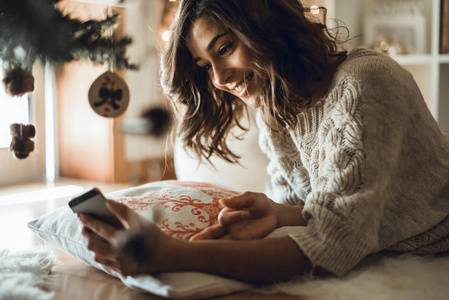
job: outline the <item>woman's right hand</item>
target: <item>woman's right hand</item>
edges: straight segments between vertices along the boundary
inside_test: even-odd
[[[84,214],[80,214],[79,217],[84,226],[81,233],[86,237],[88,241],[87,248],[95,253],[94,260],[116,271],[125,276],[130,275],[147,274],[162,271],[169,267],[170,261],[164,258],[168,257],[168,254],[178,249],[177,240],[163,233],[155,224],[139,215],[135,212],[123,204],[108,200],[108,207],[120,220],[125,230],[120,230],[102,221]]]
[[[224,207],[220,213],[218,218],[219,224],[214,225],[207,228],[201,232],[193,236],[190,240],[214,239],[216,238],[225,239],[244,240],[259,239],[264,237],[278,227],[277,204],[270,199],[263,193],[246,192],[235,197],[220,200]]]

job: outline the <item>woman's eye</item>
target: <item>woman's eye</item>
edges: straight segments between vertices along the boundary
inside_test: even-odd
[[[211,66],[208,62],[208,64],[203,65],[201,68],[207,71],[211,68]]]
[[[228,44],[224,46],[219,49],[219,54],[222,55],[226,54],[232,47],[233,45],[233,43],[229,43],[231,44]]]

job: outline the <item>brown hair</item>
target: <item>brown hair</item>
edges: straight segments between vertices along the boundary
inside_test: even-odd
[[[165,93],[175,102],[186,104],[179,128],[180,137],[185,147],[192,149],[199,159],[203,156],[208,160],[214,153],[230,162],[237,162],[239,158],[226,146],[226,139],[234,125],[244,129],[239,122],[246,113],[246,105],[237,97],[215,88],[208,78],[207,73],[195,64],[191,55],[186,46],[186,37],[190,26],[197,19],[202,18],[215,22],[236,36],[251,52],[253,59],[253,71],[261,80],[261,92],[260,107],[263,120],[270,129],[278,131],[288,126],[295,127],[298,113],[309,107],[311,100],[311,94],[307,87],[309,82],[322,80],[327,69],[329,57],[342,55],[347,53],[339,50],[340,41],[330,34],[325,23],[313,20],[307,16],[308,9],[296,0],[183,0],[180,4],[177,14],[171,28],[171,37],[163,54],[161,62],[161,83]]]

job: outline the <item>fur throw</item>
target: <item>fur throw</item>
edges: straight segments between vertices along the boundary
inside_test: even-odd
[[[17,300],[46,300],[51,298],[54,293],[46,291],[41,288],[45,286],[45,280],[49,277],[52,265],[54,260],[53,255],[49,249],[41,248],[33,248],[28,250],[12,253],[6,249],[0,250],[0,299]]]
[[[277,285],[275,291],[297,296],[304,296],[308,299],[333,300],[410,300],[421,300],[425,299],[434,300],[445,300],[449,299],[449,256],[430,258],[407,255],[403,255],[396,258],[384,258],[378,263],[359,268],[351,272],[346,277],[318,280],[314,280],[306,282],[291,282]]]

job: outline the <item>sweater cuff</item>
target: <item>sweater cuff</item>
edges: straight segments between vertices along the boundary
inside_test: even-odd
[[[295,192],[288,186],[286,185],[275,185],[273,184],[272,186],[270,195],[272,200],[278,203],[286,204],[291,205],[299,205],[297,204],[303,203],[303,201],[299,199]]]
[[[332,213],[319,207],[320,212],[322,219],[318,223],[312,218],[310,218],[306,227],[296,227],[295,231],[287,234],[299,247],[304,254],[310,261],[313,266],[318,266],[327,270],[338,276],[343,276],[361,261],[364,257],[373,252],[371,247],[355,234],[349,231],[349,227],[344,224]]]

